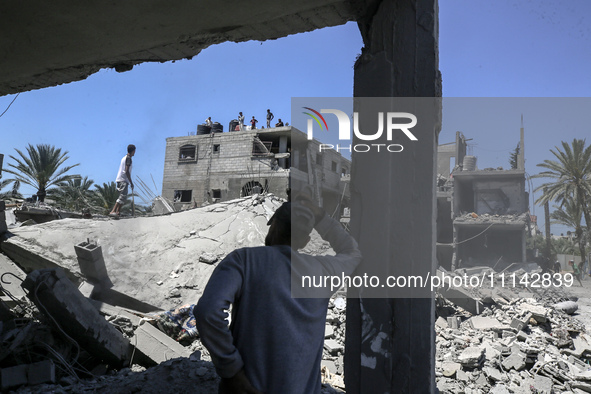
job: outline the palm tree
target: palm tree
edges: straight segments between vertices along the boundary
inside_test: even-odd
[[[117,200],[119,196],[119,192],[117,189],[116,183],[112,181],[109,183],[103,183],[103,185],[95,185],[95,197],[94,202],[105,214],[109,213]],[[135,215],[144,215],[152,210],[150,207],[143,206],[139,205],[135,205]],[[138,194],[130,193],[125,204],[122,208],[121,211],[128,214],[131,210],[131,205],[130,198],[133,196],[138,196]]]
[[[39,201],[44,202],[47,188],[80,177],[79,175],[67,175],[66,173],[79,164],[64,167],[60,168],[68,158],[67,151],[62,153],[61,149],[47,144],[39,144],[35,146],[30,144],[26,147],[28,155],[26,155],[18,149],[15,149],[20,156],[20,159],[11,155],[9,157],[14,160],[17,164],[8,163],[8,166],[13,169],[5,169],[4,171],[14,175],[16,180],[20,182],[36,188]]]
[[[543,204],[549,201],[554,201],[559,202],[562,207],[570,197],[575,200],[580,204],[588,231],[591,231],[591,215],[589,203],[589,196],[591,196],[591,146],[585,147],[585,140],[574,139],[571,145],[563,141],[562,143],[563,151],[556,147],[551,152],[558,160],[546,160],[536,166],[547,169],[544,171],[532,177],[537,178],[551,178],[553,181],[545,183],[536,188],[535,191],[544,190],[542,196],[536,200],[536,203]]]
[[[571,198],[565,201],[562,207],[554,206],[555,210],[551,213],[552,223],[555,224],[561,224],[575,229],[575,237],[579,247],[580,255],[584,258],[586,255],[585,249],[586,241],[581,223],[582,217],[582,212],[581,205],[575,200]]]
[[[0,190],[4,189],[6,187],[12,183],[12,187],[10,191],[4,192],[0,192],[0,200],[5,200],[13,198],[22,198],[21,194],[18,190],[20,186],[20,182],[19,181],[15,181],[11,179],[0,180]]]
[[[92,208],[94,193],[89,188],[95,183],[86,176],[83,178],[68,179],[68,181],[59,183],[56,188],[48,190],[48,196],[63,208],[79,212],[83,210]]]

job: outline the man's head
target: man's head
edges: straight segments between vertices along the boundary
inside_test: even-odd
[[[310,235],[315,223],[315,218],[313,213],[309,209],[298,203],[286,202],[279,207],[268,222],[270,226],[269,231],[265,239],[265,246],[282,245],[288,245],[297,250],[302,248],[310,241]]]
[[[135,153],[136,149],[135,145],[131,144],[129,144],[127,148],[127,151],[132,157],[134,153]]]

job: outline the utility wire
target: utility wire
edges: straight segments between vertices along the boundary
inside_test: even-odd
[[[14,98],[8,106],[4,111],[4,113],[3,111],[1,115],[0,113],[0,117],[2,117],[8,110],[20,94],[20,91]]]

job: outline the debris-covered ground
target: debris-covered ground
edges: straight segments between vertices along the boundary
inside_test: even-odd
[[[217,392],[218,379],[208,353],[199,340],[198,333],[191,331],[191,309],[217,263],[234,248],[262,244],[267,231],[266,221],[282,201],[270,196],[255,196],[162,217],[113,220],[64,220],[13,229],[13,236],[1,246],[15,261],[31,270],[58,264],[65,268],[65,275],[43,270],[24,281],[28,296],[20,285],[26,276],[7,256],[1,255],[3,297],[0,306],[0,362],[2,391],[24,393],[67,392],[152,393],[183,392],[208,393]],[[436,300],[436,372],[438,389],[443,393],[591,393],[591,337],[585,332],[591,321],[591,278],[587,277],[582,287],[551,286],[534,288],[521,286],[466,287],[440,291]],[[345,295],[341,290],[330,300],[327,318],[322,366],[323,393],[344,392]],[[159,311],[113,306],[101,299],[110,295],[96,291],[97,284],[76,283],[83,277],[73,245],[87,240],[102,246],[102,255],[113,289],[138,301],[139,307],[169,309],[182,325],[176,326]],[[331,253],[329,245],[316,235],[303,252],[315,254]],[[438,274],[485,277],[494,271],[486,268],[471,268]],[[512,266],[510,272],[518,276],[539,272],[537,265]],[[110,328],[94,329],[98,318]],[[74,324],[88,325],[89,329],[72,328]],[[116,300],[130,302],[124,297]]]

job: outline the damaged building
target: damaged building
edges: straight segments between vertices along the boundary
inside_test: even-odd
[[[476,157],[466,155],[467,140],[461,132],[456,132],[456,142],[439,146],[438,153],[437,230],[437,257],[440,265],[445,268],[452,269],[475,266],[488,266],[500,271],[514,262],[526,262],[526,234],[529,219],[528,206],[528,194],[525,189],[524,151],[521,147],[516,169],[488,168],[481,170],[476,167]],[[452,159],[455,159],[455,165],[451,167]],[[521,146],[523,148],[523,128]]]
[[[349,197],[348,181],[350,174],[351,162],[334,150],[319,150],[320,142],[316,140],[308,140],[306,134],[291,126],[227,132],[205,132],[198,128],[196,135],[167,138],[162,191],[162,196],[172,202],[176,211],[205,204],[226,201],[259,193],[268,192],[283,198],[287,197],[286,192],[293,182],[295,187],[307,184],[311,185],[315,195],[321,202],[326,211],[340,215],[348,205]]]

